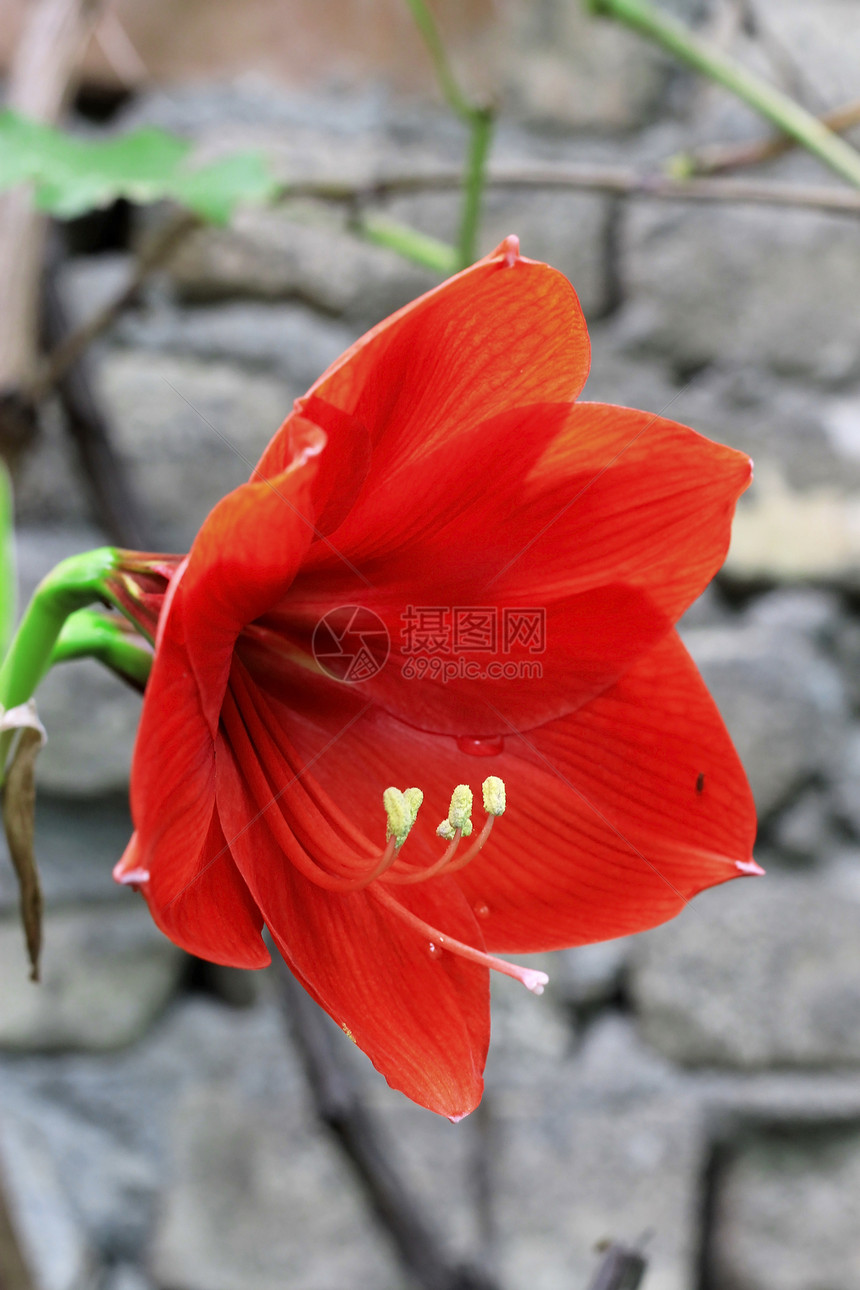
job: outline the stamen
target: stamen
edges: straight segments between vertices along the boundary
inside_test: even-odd
[[[504,813],[506,808],[506,793],[504,781],[496,776],[488,776],[482,784],[482,791],[484,808],[487,814],[493,816],[498,816]]]
[[[466,825],[470,823],[473,801],[473,795],[468,785],[460,784],[453,790],[449,809],[448,820],[452,828],[462,830],[465,836]]]
[[[471,820],[466,820],[462,828],[457,828],[451,823],[450,819],[446,818],[437,826],[436,835],[442,839],[448,841],[453,840],[457,834],[462,837],[467,837],[471,835],[473,826]]]
[[[390,883],[401,884],[412,884],[425,881],[435,876],[448,866],[459,846],[461,835],[459,830],[455,830],[453,838],[441,857],[428,868],[414,872],[400,873],[390,873],[385,880]]]
[[[384,889],[381,885],[376,892],[378,900],[422,935],[427,941],[460,957],[518,980],[532,992],[541,995],[549,979],[546,973],[535,969],[526,968],[488,954],[451,937],[435,928],[409,911]]]
[[[462,869],[477,855],[484,846],[489,838],[494,822],[494,815],[489,815],[486,820],[481,832],[465,852],[446,867],[445,874],[456,872]]]

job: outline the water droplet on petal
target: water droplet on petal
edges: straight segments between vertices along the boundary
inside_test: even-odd
[[[456,743],[461,752],[478,757],[498,756],[504,751],[504,736],[470,737],[457,737]]]
[[[441,952],[438,946],[433,942],[429,942],[428,947],[428,951],[431,957],[438,957]]]
[[[486,918],[489,916],[490,912],[489,906],[483,902],[479,902],[474,905],[474,913],[479,918]]]

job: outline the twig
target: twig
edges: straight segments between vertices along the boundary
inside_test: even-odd
[[[487,185],[493,189],[581,191],[663,200],[785,206],[819,210],[832,213],[860,214],[860,194],[834,185],[800,185],[729,179],[680,179],[659,171],[642,171],[616,166],[569,165],[544,168],[498,169],[488,174]],[[311,199],[336,202],[374,201],[398,195],[431,191],[454,191],[460,186],[461,176],[453,170],[408,175],[391,175],[361,186],[339,181],[299,182],[284,188],[282,199]]]
[[[658,172],[645,173],[621,167],[570,166],[545,169],[498,170],[488,175],[487,186],[495,189],[596,192],[645,199],[772,206],[813,210],[857,217],[860,213],[860,194],[829,185],[792,185],[729,179],[680,179]],[[46,359],[35,385],[36,395],[43,398],[87,347],[115,321],[152,271],[168,260],[188,234],[201,226],[195,216],[185,213],[166,226],[138,260],[128,281],[111,301],[69,335],[66,341]],[[308,199],[353,205],[383,200],[392,196],[432,191],[458,191],[463,180],[456,170],[412,175],[392,175],[363,185],[333,180],[291,183],[281,194],[281,200]],[[446,261],[444,245],[426,237],[427,254],[424,263],[440,272],[454,272],[455,265]],[[365,233],[370,235],[381,221],[366,220]],[[384,245],[396,244],[391,231]]]
[[[405,1268],[423,1290],[497,1290],[492,1280],[480,1269],[453,1262],[445,1251],[442,1240],[426,1217],[426,1207],[414,1198],[394,1162],[392,1150],[381,1127],[364,1104],[347,1068],[340,1062],[334,1040],[338,1038],[331,1023],[292,976],[285,964],[275,956],[275,976],[280,1000],[301,1055],[318,1116],[338,1142],[361,1183],[378,1220],[386,1230]]]
[[[184,239],[201,225],[199,218],[188,211],[178,211],[153,237],[138,257],[128,279],[119,292],[89,319],[71,332],[50,354],[40,369],[31,389],[33,397],[37,402],[44,397],[80,358],[95,339],[107,329],[133,300],[151,272],[167,261]]]
[[[791,137],[855,187],[860,187],[860,153],[832,132],[816,117],[791,98],[741,64],[699,38],[683,24],[645,0],[588,0],[592,11],[620,21],[652,40],[678,59],[731,92]]]
[[[776,135],[770,138],[738,144],[730,143],[708,145],[696,151],[683,152],[669,162],[673,170],[676,160],[681,172],[688,175],[707,175],[756,164],[773,159],[795,149],[798,145],[796,140],[785,135]],[[860,123],[860,101],[856,99],[820,116],[822,123],[835,133],[841,133]]]
[[[607,1250],[601,1263],[597,1270],[588,1290],[637,1290],[643,1280],[647,1267],[647,1262],[640,1252],[618,1243],[612,1243]]]
[[[113,446],[109,423],[90,377],[85,353],[81,349],[55,381],[65,420],[66,428],[74,444],[89,490],[97,519],[111,539],[120,546],[141,550],[150,547],[142,508],[123,462]],[[42,338],[47,351],[58,352],[72,331],[66,308],[57,284],[58,255],[52,253],[44,276]]]

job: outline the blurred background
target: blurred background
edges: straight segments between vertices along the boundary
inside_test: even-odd
[[[661,412],[753,455],[756,483],[741,502],[727,566],[682,624],[685,638],[724,714],[753,783],[761,821],[757,854],[770,876],[705,893],[675,922],[641,937],[546,956],[551,985],[539,1001],[507,979],[497,980],[486,1105],[457,1127],[405,1102],[344,1042],[368,1100],[393,1135],[403,1169],[456,1252],[483,1256],[505,1290],[566,1290],[587,1285],[605,1238],[645,1242],[648,1290],[854,1290],[860,1283],[860,235],[856,214],[579,191],[488,190],[480,229],[481,254],[515,231],[527,256],[547,260],[571,278],[591,326],[594,365],[585,396]],[[44,985],[29,984],[9,867],[0,866],[0,1165],[7,1204],[39,1290],[399,1290],[405,1277],[341,1154],[320,1126],[266,974],[241,974],[191,961],[156,932],[142,903],[109,877],[128,835],[126,783],[140,700],[92,663],[74,663],[49,675],[38,704],[51,739],[39,765],[38,850],[48,899]],[[241,481],[296,397],[359,333],[440,279],[352,233],[346,207],[308,200],[240,212],[228,228],[194,230],[89,353],[91,380],[137,497],[150,548],[184,551],[212,503]],[[191,138],[204,156],[247,146],[265,151],[280,178],[371,185],[378,177],[460,167],[467,133],[443,102],[407,5],[391,0],[117,0],[98,23],[70,119],[85,133],[157,124]],[[767,126],[736,100],[574,0],[441,0],[432,6],[462,86],[499,110],[492,166],[618,166],[638,172],[682,151],[767,137]],[[860,96],[860,5],[843,0],[666,0],[663,6],[819,114]],[[105,542],[57,408],[51,402],[15,479],[22,595],[62,556]],[[64,227],[56,284],[70,317],[81,320],[116,291],[164,213],[120,203]],[[388,199],[385,213],[448,241],[456,237],[458,195],[432,192]],[[763,182],[840,186],[814,159],[794,152],[748,172]],[[28,3],[0,0],[0,59],[8,65]]]

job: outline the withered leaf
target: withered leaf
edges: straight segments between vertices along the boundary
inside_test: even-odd
[[[10,855],[17,877],[19,888],[19,907],[31,968],[31,980],[39,981],[39,962],[42,940],[43,897],[34,848],[35,814],[35,760],[44,742],[44,733],[38,728],[26,725],[20,732],[8,769],[3,794],[3,822]]]

